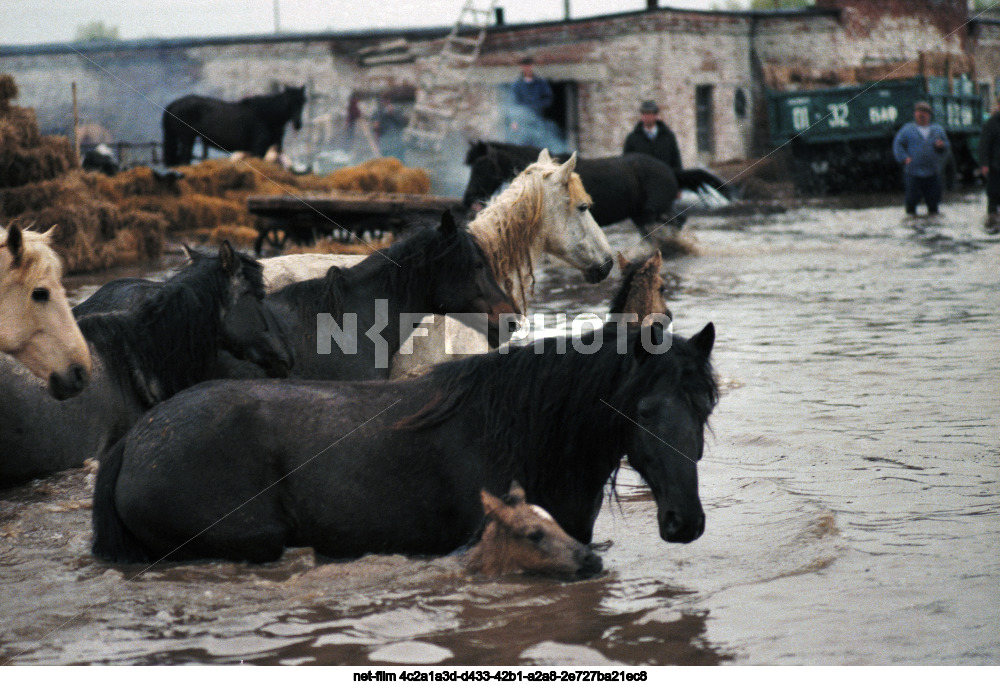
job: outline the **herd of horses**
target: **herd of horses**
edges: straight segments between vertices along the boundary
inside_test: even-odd
[[[466,328],[481,343],[476,353],[497,346],[499,321],[527,310],[534,291],[534,267],[543,252],[559,257],[593,283],[607,278],[615,258],[591,210],[595,203],[581,178],[585,163],[574,156],[558,161],[542,150],[463,228],[446,212],[437,226],[414,227],[402,241],[354,262],[329,258],[253,260],[224,243],[214,255],[189,250],[189,263],[164,283],[132,278],[110,282],[70,312],[48,237],[14,229],[0,234],[0,331],[0,486],[100,460],[93,505],[93,554],[110,563],[139,563],[223,559],[257,562],[276,560],[289,547],[308,546],[327,558],[344,559],[371,553],[438,555],[464,550],[469,568],[478,572],[532,571],[579,579],[601,571],[601,560],[588,548],[607,485],[625,457],[653,491],[660,535],[667,542],[689,542],[700,537],[706,523],[696,484],[705,426],[719,395],[710,359],[716,333],[711,323],[689,339],[669,335],[659,252],[631,264],[619,256],[622,279],[609,314],[629,314],[635,325],[610,324],[567,342],[556,337],[466,356],[444,354],[446,338],[464,326],[432,326],[446,315],[470,315],[484,325]],[[422,326],[403,325],[407,311],[436,315]]]

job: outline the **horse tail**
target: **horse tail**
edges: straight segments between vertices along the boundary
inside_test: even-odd
[[[92,516],[93,537],[92,552],[96,557],[115,563],[134,563],[147,562],[148,558],[139,542],[125,526],[118,514],[114,501],[116,486],[123,463],[126,435],[105,455],[101,461],[95,486]]]

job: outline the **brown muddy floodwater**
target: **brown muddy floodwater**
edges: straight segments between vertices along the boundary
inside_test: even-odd
[[[569,584],[526,576],[492,580],[465,577],[454,559],[371,558],[317,566],[308,550],[294,550],[278,563],[261,566],[219,563],[121,569],[95,562],[88,554],[92,470],[79,469],[0,493],[0,664],[176,664],[180,663],[520,665],[767,664],[998,664],[1000,653],[1000,240],[982,233],[984,200],[972,195],[950,197],[940,219],[905,223],[900,202],[839,203],[753,217],[694,217],[690,222],[700,254],[667,263],[681,284],[670,302],[677,332],[688,336],[712,320],[719,331],[714,358],[724,389],[699,471],[708,527],[702,539],[685,546],[665,544],[657,537],[654,504],[632,470],[622,471],[617,501],[605,505],[596,527],[607,571],[595,579]],[[569,269],[547,266],[539,279],[535,311],[603,313],[616,282],[587,286]],[[608,234],[615,248],[627,248],[635,236],[629,227],[613,227]]]

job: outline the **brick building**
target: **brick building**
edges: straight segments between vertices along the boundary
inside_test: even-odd
[[[660,103],[663,116],[676,132],[686,165],[708,164],[760,155],[768,150],[766,87],[796,88],[890,74],[935,62],[938,72],[971,77],[985,95],[996,93],[1000,76],[1000,20],[970,17],[965,0],[820,0],[806,10],[762,12],[696,11],[661,8],[652,0],[648,10],[600,17],[529,25],[503,25],[490,28],[479,60],[468,72],[472,87],[455,138],[490,138],[498,135],[504,86],[517,75],[517,61],[528,52],[536,59],[536,72],[550,80],[557,96],[549,115],[564,132],[569,146],[591,156],[616,154],[637,118],[638,102],[652,98]],[[123,141],[159,141],[162,108],[178,96],[193,93],[231,99],[269,91],[283,84],[308,84],[310,94],[304,131],[286,136],[286,151],[306,159],[339,144],[350,97],[356,95],[371,102],[380,92],[411,100],[422,55],[432,54],[448,30],[440,29],[324,34],[282,34],[257,37],[143,40],[99,44],[0,46],[0,72],[13,73],[20,88],[19,105],[35,107],[45,133],[70,133],[72,125],[71,82],[78,84],[80,121]]]

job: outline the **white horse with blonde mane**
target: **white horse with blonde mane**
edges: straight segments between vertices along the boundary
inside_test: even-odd
[[[526,312],[534,282],[533,268],[542,253],[554,256],[583,272],[587,281],[593,283],[603,280],[612,269],[614,256],[606,237],[590,213],[591,200],[575,171],[576,157],[575,153],[563,164],[554,161],[546,150],[542,150],[537,161],[524,170],[477,215],[467,228],[490,260],[496,279],[522,311]],[[390,377],[397,378],[418,375],[434,364],[488,351],[486,337],[480,331],[453,318],[427,316],[416,327],[417,335],[409,338],[390,363]],[[322,277],[331,266],[348,267],[360,262],[366,256],[302,254],[261,259],[269,292],[273,292],[293,282]]]
[[[78,395],[88,383],[92,364],[88,346],[75,321],[61,281],[62,269],[61,261],[50,245],[53,228],[43,234],[31,231],[23,231],[16,227],[9,230],[0,228],[0,351],[14,357],[36,376],[48,382],[49,393],[59,401]]]

